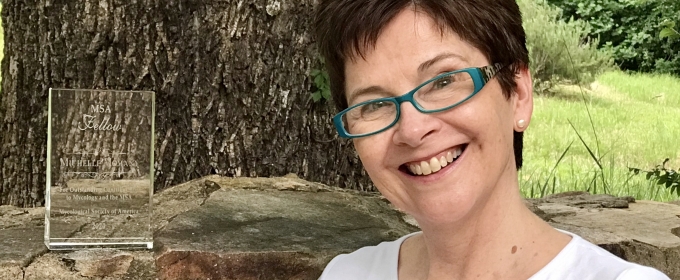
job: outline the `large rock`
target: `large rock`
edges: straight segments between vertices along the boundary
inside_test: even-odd
[[[178,215],[157,234],[155,239],[160,248],[156,257],[159,279],[317,279],[326,264],[333,256],[387,240],[392,240],[418,229],[403,222],[399,213],[391,209],[386,202],[375,196],[335,190],[325,186],[291,178],[273,179],[230,179],[214,178],[204,182],[205,186],[221,186],[201,206]]]
[[[0,206],[0,279],[52,280],[113,279],[147,280],[156,279],[316,279],[332,256],[386,240],[392,240],[406,233],[418,230],[413,219],[396,211],[380,196],[335,188],[302,180],[293,176],[282,178],[228,178],[210,176],[170,188],[154,195],[154,218],[151,226],[155,234],[155,249],[151,251],[129,251],[105,250],[70,252],[47,252],[42,240],[44,212],[42,208],[28,209]],[[673,279],[680,279],[680,205],[645,201],[579,192],[571,192],[525,201],[528,207],[555,227],[573,232],[627,260],[655,267],[665,272]],[[103,228],[93,226],[93,221],[82,221],[72,236],[86,236]],[[124,221],[110,219],[105,229],[114,235]]]
[[[22,279],[23,275],[23,269],[27,266],[38,256],[48,251],[43,243],[44,229],[44,208],[28,209],[23,209],[10,206],[0,206],[0,280],[9,279]]]
[[[549,196],[543,199],[529,200],[531,206],[537,208],[544,219],[557,228],[573,232],[626,260],[657,268],[667,274],[673,279],[680,279],[680,207],[672,204],[649,201],[636,201],[630,197],[619,198],[607,195],[593,195],[583,192],[571,192]]]

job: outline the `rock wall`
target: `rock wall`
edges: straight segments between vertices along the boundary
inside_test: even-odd
[[[131,251],[109,250],[66,252],[48,252],[43,243],[44,208],[26,209],[0,205],[0,279],[136,279],[317,279],[326,263],[335,255],[353,251],[361,247],[396,238],[418,229],[411,218],[394,210],[381,196],[331,187],[302,180],[294,176],[275,178],[226,178],[215,175],[188,182],[155,194],[153,228],[156,247],[151,251]],[[528,207],[555,227],[571,231],[625,259],[660,269],[674,279],[680,279],[680,206],[670,204],[575,192],[526,201]],[[85,236],[95,230],[86,223],[73,232],[73,236]],[[121,225],[110,225],[112,234]]]

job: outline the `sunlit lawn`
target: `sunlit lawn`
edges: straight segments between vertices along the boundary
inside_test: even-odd
[[[628,171],[628,167],[650,169],[659,164],[666,158],[672,159],[666,166],[676,170],[680,167],[680,78],[664,75],[640,74],[628,74],[616,71],[605,73],[588,89],[582,89],[587,102],[583,101],[580,88],[573,86],[560,87],[556,96],[536,96],[534,114],[531,124],[525,135],[525,163],[520,178],[523,194],[528,197],[572,190],[588,190],[592,192],[634,196],[638,199],[647,199],[665,201],[680,199],[664,187],[657,187],[642,175],[634,176]],[[598,157],[602,157],[602,170],[598,166],[579,139],[569,122],[573,124],[588,145]],[[555,177],[549,175],[562,154],[573,141],[572,146],[556,169]],[[588,104],[594,127],[594,132],[585,105]]]

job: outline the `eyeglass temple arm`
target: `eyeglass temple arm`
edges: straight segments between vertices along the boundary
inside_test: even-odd
[[[481,70],[482,76],[484,83],[486,83],[490,80],[504,67],[503,65],[499,63],[494,63],[496,64],[486,66],[479,68]]]

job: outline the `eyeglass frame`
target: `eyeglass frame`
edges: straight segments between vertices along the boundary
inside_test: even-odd
[[[340,112],[333,117],[333,122],[340,137],[350,139],[371,136],[382,132],[394,126],[400,120],[400,109],[401,103],[409,101],[419,112],[427,114],[441,112],[455,107],[465,102],[474,96],[505,66],[499,63],[494,64],[481,67],[471,67],[440,74],[424,82],[414,89],[403,95],[395,97],[387,97],[365,101],[351,106]],[[460,101],[452,105],[443,108],[432,110],[428,110],[419,105],[414,98],[416,92],[426,85],[443,77],[452,75],[460,72],[465,72],[469,74],[473,80],[474,88],[473,92],[467,97]],[[349,135],[343,124],[342,116],[354,108],[375,102],[382,102],[384,101],[396,104],[396,115],[394,121],[384,128],[374,132],[355,135]]]

